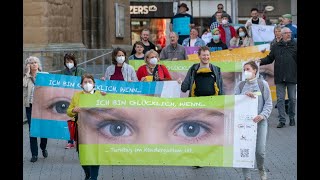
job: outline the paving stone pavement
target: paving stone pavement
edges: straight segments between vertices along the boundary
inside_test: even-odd
[[[80,180],[84,179],[84,173],[79,163],[78,156],[75,149],[63,149],[67,141],[61,140],[49,139],[47,149],[49,154],[48,158],[44,159],[40,150],[38,160],[35,164],[30,162],[31,154],[29,144],[28,124],[24,124],[23,131],[23,180]],[[243,180],[242,170],[237,168],[227,168],[207,167],[196,169],[191,167],[163,166],[101,166],[98,179],[101,180],[196,180],[234,180]],[[296,120],[296,126],[289,126],[287,117],[287,125],[283,128],[276,128],[278,121],[277,119],[278,113],[277,109],[273,109],[272,113],[269,119],[269,134],[267,144],[267,149],[265,165],[268,172],[268,179],[273,180],[293,180],[297,179],[297,122]],[[252,172],[252,180],[259,180],[259,173],[255,168]]]

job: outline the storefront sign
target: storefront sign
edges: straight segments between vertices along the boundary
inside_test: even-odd
[[[130,12],[131,18],[170,18],[174,15],[173,12],[173,3],[171,2],[130,2]]]

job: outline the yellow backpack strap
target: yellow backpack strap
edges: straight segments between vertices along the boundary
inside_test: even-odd
[[[215,95],[218,95],[219,91],[219,89],[216,82],[214,82],[214,85]]]

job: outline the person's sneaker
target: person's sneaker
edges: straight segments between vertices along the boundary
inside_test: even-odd
[[[259,170],[259,172],[261,180],[267,180],[267,174],[265,170]]]
[[[283,128],[285,125],[285,123],[280,122],[277,127],[278,128]]]
[[[31,157],[30,162],[35,162],[39,159],[38,158],[37,156],[32,156],[32,159]]]
[[[295,119],[293,118],[291,119],[290,120],[289,126],[290,125],[291,126],[295,126]]]
[[[68,143],[65,147],[65,149],[67,149],[74,148],[74,144]]]
[[[42,150],[42,154],[44,158],[47,158],[48,157],[48,153],[47,150]]]

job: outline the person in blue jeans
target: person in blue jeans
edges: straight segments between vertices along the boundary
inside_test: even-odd
[[[40,61],[37,57],[31,56],[25,60],[25,72],[23,78],[24,98],[24,104],[26,112],[27,120],[29,127],[29,132],[30,134],[31,122],[31,117],[33,98],[35,81],[36,79],[36,74],[41,71],[41,65]],[[36,162],[38,159],[38,146],[37,137],[31,137],[30,135],[30,146],[32,157],[29,162]],[[42,154],[44,158],[48,157],[48,153],[46,149],[47,145],[47,138],[41,138],[40,143],[40,147],[42,151]]]
[[[260,176],[261,180],[267,180],[267,175],[265,170],[264,163],[266,152],[266,147],[268,128],[268,123],[267,119],[268,119],[272,111],[273,106],[272,105],[272,98],[270,89],[268,83],[264,79],[259,77],[258,69],[258,65],[253,61],[248,61],[250,62],[245,63],[243,67],[244,72],[246,80],[238,83],[235,88],[235,95],[246,95],[252,98],[258,98],[258,115],[252,119],[257,125],[256,153],[256,161]],[[250,168],[242,168],[245,180],[251,180]]]

